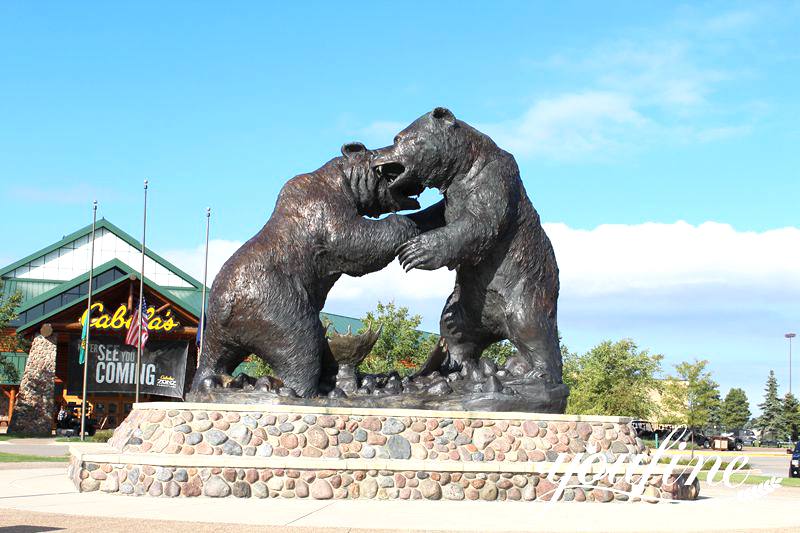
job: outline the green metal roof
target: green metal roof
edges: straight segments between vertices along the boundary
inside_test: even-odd
[[[56,280],[42,280],[14,278],[3,279],[3,284],[1,293],[3,298],[7,298],[19,291],[22,295],[22,303],[34,298],[47,291],[65,282]]]
[[[166,296],[171,296],[172,300],[188,311],[199,317],[201,313],[202,293],[202,289],[193,289],[178,287],[162,287],[161,292]],[[208,299],[208,290],[205,295]]]
[[[87,272],[45,293],[23,305],[18,312],[22,312],[88,280],[88,272]],[[184,295],[183,300],[173,299],[173,289],[163,287],[154,283],[145,276],[144,284],[153,290],[176,303],[199,318],[200,313],[199,308],[195,309],[187,305],[183,305],[190,300]],[[75,299],[53,310],[17,327],[19,332],[37,323],[44,321],[68,308],[87,300],[88,293]],[[113,268],[117,268],[130,274],[138,274],[126,264],[116,259],[112,259],[95,269],[94,274],[96,276]],[[91,293],[96,294],[127,280],[127,278],[123,277],[93,289]],[[193,289],[197,294],[197,300],[201,299],[201,289]],[[192,289],[179,289],[187,292]]]
[[[343,334],[347,333],[349,326],[353,334],[357,333],[361,328],[365,326],[361,320],[356,318],[333,314],[326,312],[320,313],[320,318],[324,323],[327,318],[331,323],[331,328],[336,330],[337,333]]]

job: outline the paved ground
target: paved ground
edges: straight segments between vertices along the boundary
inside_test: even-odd
[[[68,453],[68,442],[58,442],[51,438],[26,438],[24,439],[12,439],[0,441],[0,452],[31,455],[48,456],[60,456]]]
[[[63,456],[68,454],[70,442],[62,442],[58,441],[54,438],[24,438],[22,439],[12,439],[0,441],[0,452],[40,456]],[[101,447],[105,444],[88,442],[81,445],[86,446],[94,445]]]
[[[791,455],[787,454],[785,449],[763,448],[757,448],[753,447],[739,452],[733,451],[729,452],[725,452],[710,450],[701,450],[695,451],[696,454],[706,457],[712,457],[721,456],[723,460],[728,461],[735,457],[744,455],[748,457],[748,463],[751,467],[753,473],[773,476],[786,477],[788,474]],[[690,452],[679,452],[689,458]],[[674,453],[670,451],[666,455],[671,455]]]
[[[270,531],[322,531],[376,530],[402,526],[402,530],[497,531],[701,531],[800,531],[800,489],[780,488],[765,498],[742,500],[730,489],[703,487],[701,500],[676,504],[593,504],[520,502],[336,501],[230,499],[214,500],[206,498],[176,499],[119,496],[100,493],[78,494],[65,476],[65,465],[52,468],[0,470],[0,533],[56,530],[67,531],[130,531],[132,527],[159,530],[202,532],[209,531],[251,531],[254,526]],[[204,523],[200,525],[146,522],[154,519]]]

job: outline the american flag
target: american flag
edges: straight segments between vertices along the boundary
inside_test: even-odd
[[[147,307],[146,299],[142,298],[140,307],[135,310],[131,322],[125,341],[125,344],[132,346],[138,347],[138,335],[141,330],[141,342],[143,348],[149,336],[148,324],[146,314],[139,313],[141,309],[146,311]]]

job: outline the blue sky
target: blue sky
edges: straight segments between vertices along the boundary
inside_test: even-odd
[[[0,263],[9,263],[88,223],[92,198],[100,201],[100,214],[138,236],[143,178],[151,179],[149,244],[198,274],[205,206],[214,208],[212,264],[217,266],[268,219],[281,185],[293,175],[318,168],[351,139],[381,147],[414,118],[440,104],[490,134],[517,157],[528,192],[553,239],[562,272],[560,325],[566,343],[582,351],[606,338],[628,337],[667,357],[665,366],[694,357],[709,359],[724,394],[730,386],[744,386],[755,405],[770,367],[775,368],[782,386],[788,383],[784,331],[800,328],[799,150],[800,8],[797,3],[612,3],[560,2],[557,7],[528,2],[478,3],[466,2],[337,4],[305,2],[300,5],[258,3],[140,2],[123,6],[103,3],[5,2],[0,4],[0,170],[5,215],[12,227],[0,239]],[[426,328],[434,330],[452,278],[448,272],[401,274],[396,266],[358,281],[343,279],[329,298],[329,311],[357,315],[391,297],[423,315]]]

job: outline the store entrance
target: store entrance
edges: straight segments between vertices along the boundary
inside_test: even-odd
[[[132,410],[133,401],[133,397],[129,395],[95,395],[89,394],[88,400],[92,407],[90,415],[96,422],[96,426],[97,430],[110,429],[116,428]]]

